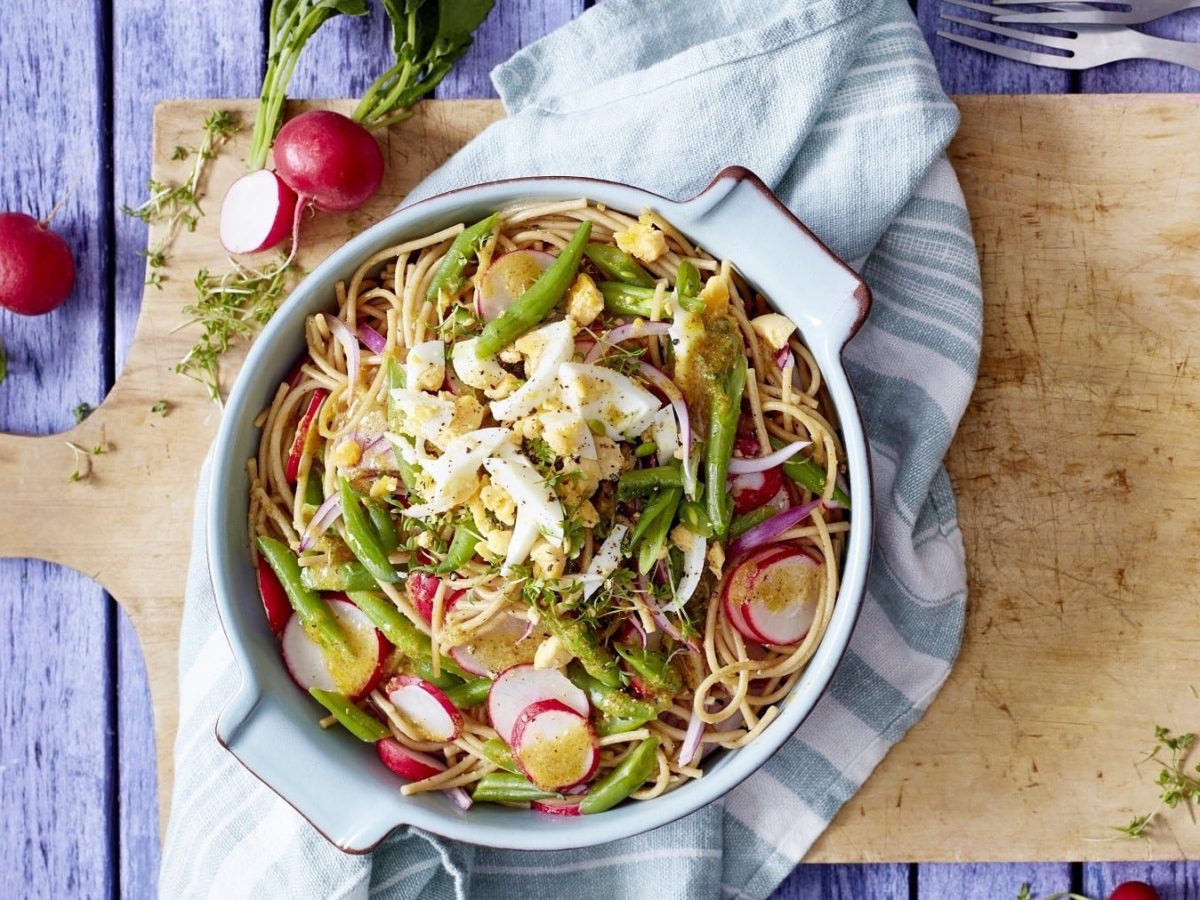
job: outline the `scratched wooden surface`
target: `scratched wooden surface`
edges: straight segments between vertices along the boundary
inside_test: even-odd
[[[259,6],[235,0],[206,0],[203,15],[187,15],[157,0],[67,0],[53,7],[30,0],[0,2],[0,83],[4,114],[0,137],[0,207],[46,214],[61,201],[55,224],[69,238],[79,266],[80,282],[72,301],[47,319],[28,321],[0,312],[0,328],[10,355],[10,378],[0,389],[0,430],[48,434],[72,423],[71,409],[82,401],[99,402],[126,353],[141,295],[143,228],[115,212],[120,203],[139,199],[147,171],[151,105],[166,97],[253,95],[260,74],[262,38]],[[91,581],[68,571],[34,562],[0,561],[0,864],[0,897],[152,897],[158,853],[153,736],[140,651],[120,612]],[[801,866],[777,894],[787,898],[1014,898],[1022,882],[1029,882],[1038,896],[1073,887],[1101,897],[1125,877],[1152,880],[1171,898],[1200,898],[1200,872],[1188,864],[1009,864]],[[1123,63],[1077,77],[1021,66],[938,41],[932,46],[947,89],[953,92],[1023,92],[1200,90],[1198,74],[1155,63]],[[489,96],[488,69],[513,51],[582,11],[582,0],[501,0],[474,48],[438,93],[442,96]],[[299,96],[339,96],[359,91],[387,48],[377,11],[370,22],[341,22],[317,38],[293,84]],[[1155,27],[1165,36],[1200,38],[1200,13],[1190,13]],[[932,37],[939,5],[923,1],[918,11],[922,28]],[[979,815],[987,815],[987,797],[979,797]]]

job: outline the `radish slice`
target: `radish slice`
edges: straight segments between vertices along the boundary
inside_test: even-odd
[[[522,664],[506,669],[495,680],[489,692],[488,709],[492,725],[503,740],[512,745],[514,740],[514,727],[521,714],[530,706],[541,701],[554,700],[585,717],[589,714],[590,708],[586,694],[569,681],[559,669],[537,669],[531,664]]]
[[[395,774],[403,778],[414,781],[423,780],[446,770],[443,762],[432,756],[410,749],[393,738],[386,738],[375,743],[378,756],[385,766]]]
[[[279,635],[287,625],[292,613],[292,609],[281,583],[273,570],[263,556],[259,556],[257,562],[257,582],[269,626],[274,634]]]
[[[285,472],[285,476],[289,484],[296,484],[301,459],[308,435],[314,420],[324,400],[328,397],[330,392],[324,388],[317,388],[313,393],[305,413],[298,424],[293,444],[290,450]]]
[[[751,593],[743,607],[747,623],[754,632],[762,635],[768,644],[786,646],[798,643],[807,635],[815,619],[817,594],[820,588],[821,570],[820,563],[797,546],[792,553],[774,556],[765,563],[755,579]]]
[[[549,791],[561,791],[586,782],[597,771],[600,755],[595,734],[587,717],[557,700],[548,699],[531,704],[519,716],[513,728],[513,744],[514,758],[522,772],[537,786]]]
[[[774,558],[791,553],[797,549],[793,545],[776,544],[759,548],[738,561],[728,570],[722,590],[722,601],[726,616],[737,631],[747,640],[757,643],[766,643],[767,639],[755,630],[745,615],[745,606],[753,594],[755,583],[759,575]]]
[[[225,250],[233,254],[252,254],[270,249],[280,243],[292,230],[298,199],[297,194],[273,171],[261,169],[237,179],[228,189],[222,202],[219,229],[220,241]]]
[[[306,691],[313,688],[344,693],[353,699],[361,698],[374,690],[384,676],[384,665],[392,647],[357,606],[347,600],[329,600],[332,613],[346,635],[349,654],[337,659],[309,635],[295,614],[289,620],[282,634],[282,653],[289,672],[298,685]]]
[[[546,814],[558,816],[581,816],[580,800],[574,799],[545,798],[532,801],[530,805],[531,809]]]
[[[409,575],[406,584],[406,589],[415,609],[428,624],[432,622],[434,599],[441,582],[437,576],[423,572],[414,572]],[[443,601],[443,615],[449,612],[453,607],[467,592],[459,590],[457,591],[447,591]]]
[[[533,250],[518,250],[503,255],[493,261],[480,280],[476,296],[476,312],[486,323],[496,318],[530,287],[553,262],[555,257],[547,253]]]
[[[528,620],[516,616],[508,615],[482,633],[474,635],[470,644],[450,648],[449,654],[460,667],[474,675],[483,676],[494,676],[512,666],[531,663],[536,654],[537,647],[547,635],[543,629],[531,627]]]
[[[463,725],[463,718],[461,713],[443,692],[434,685],[415,676],[399,675],[389,681],[386,688],[388,699],[406,721],[411,724],[420,739],[434,741],[451,741],[457,737]]]

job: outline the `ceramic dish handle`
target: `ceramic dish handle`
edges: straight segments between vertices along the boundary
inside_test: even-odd
[[[704,248],[724,259],[760,259],[766,254],[778,262],[775,267],[760,267],[763,276],[756,286],[799,325],[810,347],[818,338],[833,359],[864,322],[871,304],[869,289],[857,274],[840,260],[779,201],[763,181],[750,170],[737,166],[724,169],[702,193],[680,205],[685,216],[703,221],[707,229],[722,235],[722,245]]]

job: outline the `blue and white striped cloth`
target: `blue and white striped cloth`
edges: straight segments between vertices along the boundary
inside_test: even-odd
[[[691,196],[723,167],[738,163],[756,172],[833,250],[862,270],[874,293],[874,311],[846,354],[872,444],[878,539],[865,606],[847,656],[811,717],[760,772],[720,802],[652,833],[584,851],[525,853],[476,848],[402,828],[369,857],[348,857],[334,849],[215,744],[212,724],[239,679],[217,621],[198,521],[180,649],[181,705],[173,804],[159,889],[164,897],[331,898],[377,896],[437,898],[755,898],[768,896],[935,696],[958,653],[966,596],[964,557],[953,494],[941,463],[973,386],[980,346],[982,308],[976,255],[964,202],[943,150],[958,123],[922,37],[904,0],[608,0],[517,55],[492,75],[511,116],[484,133],[419,187],[413,198],[476,181],[528,174],[589,175],[627,181],[676,198]]]

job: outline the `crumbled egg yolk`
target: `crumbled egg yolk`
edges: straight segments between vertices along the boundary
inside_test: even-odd
[[[530,557],[533,562],[535,575],[540,578],[557,578],[561,576],[565,568],[566,559],[564,550],[551,544],[543,539],[539,539],[530,552]]]
[[[454,398],[454,412],[447,430],[450,436],[463,435],[480,428],[483,420],[483,408],[479,401],[473,396],[464,394]]]
[[[398,482],[396,478],[392,476],[384,476],[375,480],[370,489],[370,496],[374,499],[379,499],[395,493],[398,489]]]
[[[585,273],[580,273],[566,294],[566,313],[582,326],[590,324],[603,311],[604,305],[603,297],[592,278]]]
[[[491,513],[497,521],[509,526],[514,525],[516,514],[516,504],[514,500],[504,488],[496,484],[489,482],[480,489],[479,499],[485,510]]]
[[[668,252],[668,246],[665,234],[656,228],[643,216],[640,221],[631,225],[626,229],[614,232],[614,239],[620,249],[645,262],[652,263]]]
[[[713,541],[709,546],[707,553],[707,561],[710,570],[718,580],[722,577],[725,558],[725,553],[719,542]]]
[[[796,325],[787,317],[777,313],[768,313],[757,317],[751,320],[750,324],[754,331],[776,351],[786,347],[791,336],[797,329]]]
[[[700,300],[705,303],[705,315],[709,318],[724,314],[728,308],[730,293],[728,279],[722,275],[718,275],[709,278],[698,295]]]
[[[551,635],[540,644],[535,654],[533,663],[535,668],[542,669],[561,668],[567,665],[574,656],[561,641],[557,635]]]
[[[597,451],[599,471],[598,476],[600,480],[614,479],[619,476],[625,465],[625,458],[616,442],[609,438],[602,436],[595,436],[595,443]]]
[[[586,528],[595,528],[599,523],[599,514],[595,507],[590,500],[583,500],[576,509],[576,516],[581,525]]]
[[[357,465],[361,461],[362,455],[362,451],[358,442],[352,439],[345,439],[335,449],[333,455],[334,461],[340,468],[350,468]]]

